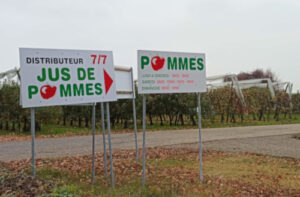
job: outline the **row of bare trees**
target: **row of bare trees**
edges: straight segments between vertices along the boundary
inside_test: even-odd
[[[279,120],[281,113],[283,118],[291,118],[292,113],[300,113],[300,98],[299,94],[293,94],[293,112],[290,107],[290,97],[284,92],[276,92],[276,96],[272,99],[268,90],[264,88],[252,88],[243,91],[246,102],[246,107],[242,106],[233,88],[229,86],[223,88],[212,90],[206,93],[201,94],[202,118],[209,120],[213,123],[217,121],[221,123],[228,122],[234,123],[238,121],[242,122],[246,119],[264,121],[272,119]],[[161,126],[166,125],[196,125],[197,107],[196,98],[196,94],[163,94],[161,95],[147,95],[147,118],[150,125],[156,124]],[[25,131],[29,131],[29,110],[21,107],[19,103],[19,85],[14,82],[9,84],[4,84],[0,90],[0,130]],[[37,108],[36,123],[37,131],[42,125],[49,124],[54,124],[67,126],[86,127],[90,127],[91,115],[91,106],[58,106],[54,107]],[[128,128],[132,121],[132,100],[120,100],[111,104],[111,122],[113,127],[117,127]],[[142,100],[141,96],[137,95],[136,102],[138,119],[141,120],[142,108]],[[97,118],[100,118],[100,113],[97,113]],[[100,110],[98,104],[96,109]]]
[[[276,91],[276,96],[272,98],[267,88],[252,88],[243,90],[246,106],[242,105],[235,91],[231,86],[210,90],[206,93],[201,94],[202,119],[209,120],[212,124],[216,122],[223,123],[229,122],[234,123],[246,120],[263,121],[272,120],[278,120],[281,118],[291,118],[293,113],[300,113],[300,94],[294,94],[292,98],[293,110],[290,106],[290,97],[283,91]],[[163,94],[159,95],[147,95],[147,114],[148,124],[160,126],[171,125],[196,125],[197,115],[197,99],[196,94]],[[29,110],[21,108],[19,95],[20,89],[19,85],[14,82],[4,82],[0,88],[0,130],[15,131],[29,131]],[[42,125],[52,124],[57,125],[77,127],[89,127],[91,120],[91,106],[57,106],[55,107],[37,108],[36,113],[36,125],[37,131],[40,130]],[[126,128],[130,127],[132,122],[132,100],[119,100],[110,104],[111,108],[111,122],[113,127]],[[249,73],[242,72],[238,76],[239,80],[262,78],[271,78],[272,81],[276,81],[277,77],[269,70],[265,71],[258,69]],[[136,102],[137,118],[141,123],[142,107],[142,97],[137,94]],[[96,113],[98,118],[100,118],[100,113]],[[96,109],[99,110],[98,104]]]

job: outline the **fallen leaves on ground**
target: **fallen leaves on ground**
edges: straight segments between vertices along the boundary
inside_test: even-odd
[[[254,166],[272,166],[279,162],[283,163],[288,167],[292,167],[299,169],[300,161],[295,159],[289,159],[279,158],[251,153],[232,153],[207,150],[203,151],[204,175],[204,182],[199,182],[199,154],[197,150],[184,148],[179,149],[173,148],[149,148],[146,153],[147,161],[146,169],[147,175],[147,184],[150,189],[160,192],[161,191],[184,195],[197,194],[237,196],[296,196],[300,194],[300,189],[296,187],[300,182],[300,175],[299,170],[296,170],[294,176],[286,174],[267,174],[263,171],[254,167],[251,175],[237,175],[233,178],[224,176],[222,172],[218,173],[218,165],[222,165],[220,160],[228,158],[240,158],[246,162],[250,162]],[[80,181],[86,183],[90,182],[91,162],[91,155],[75,156],[51,159],[36,159],[37,169],[48,168],[69,173],[71,175],[86,175],[80,177]],[[135,151],[127,150],[114,152],[113,157],[113,163],[116,182],[116,187],[121,187],[129,183],[133,180],[141,180],[142,168],[141,164],[135,164]],[[96,176],[96,180],[104,180],[104,170],[103,153],[97,153],[95,161]],[[24,160],[20,161],[13,161],[6,164],[16,173],[30,167],[30,160]],[[215,173],[206,173],[204,165],[209,162],[213,162],[220,163],[216,166]],[[297,185],[293,188],[285,186],[282,181],[291,182]],[[108,159],[108,170],[110,170],[109,161]],[[141,149],[139,151],[140,157],[142,154]]]
[[[0,195],[9,196],[35,196],[43,194],[50,193],[53,186],[52,182],[47,180],[47,181],[34,178],[26,173],[21,171],[17,173],[11,173],[10,170],[1,163],[0,164]]]

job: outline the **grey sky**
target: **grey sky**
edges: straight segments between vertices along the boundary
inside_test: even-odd
[[[294,92],[300,89],[300,45],[300,0],[175,0],[75,0],[0,0],[0,72],[19,66],[18,47],[25,47],[75,49],[112,50],[114,54],[114,61],[116,65],[132,66],[136,69],[137,49],[144,49],[189,52],[202,52],[206,53],[208,76],[229,73],[237,73],[241,71],[250,71],[256,68],[270,69],[276,73],[282,81],[291,81],[294,85]]]

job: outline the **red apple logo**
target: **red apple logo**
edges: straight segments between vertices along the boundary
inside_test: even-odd
[[[56,88],[57,90],[56,86],[45,85],[40,88],[40,93],[43,99],[48,99],[54,96],[56,92]]]
[[[161,58],[157,56],[153,56],[155,57],[152,57],[151,61],[152,67],[155,71],[157,71],[163,68],[165,60],[164,58]]]

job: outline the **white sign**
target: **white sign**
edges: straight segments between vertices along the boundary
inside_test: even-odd
[[[117,100],[113,62],[113,55],[111,51],[68,50],[48,49],[38,49],[20,48],[20,65],[21,87],[21,103],[23,107],[35,107],[61,105],[79,104],[101,102],[113,101]]]
[[[117,92],[117,98],[120,99],[131,99],[135,98],[135,93],[133,77],[132,69],[131,68],[119,67],[115,67],[116,86]]]
[[[202,92],[206,92],[206,73],[205,54],[201,53],[188,53],[170,52],[152,51],[138,50],[138,90],[139,94],[172,93],[183,93]]]

